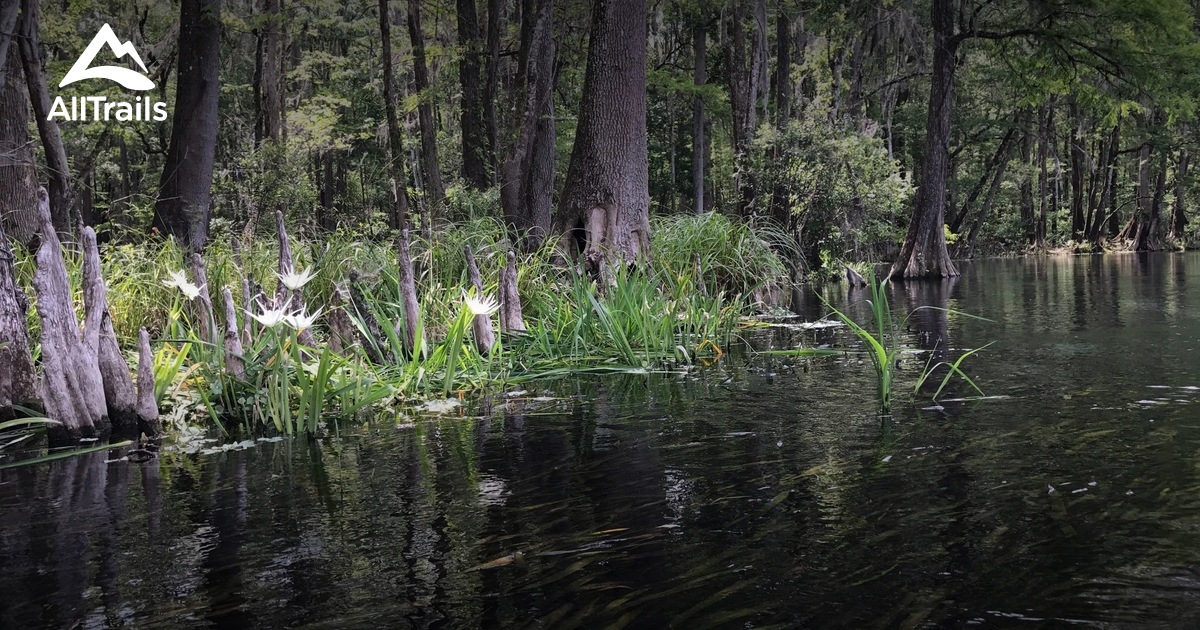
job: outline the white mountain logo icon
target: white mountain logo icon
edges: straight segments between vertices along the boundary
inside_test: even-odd
[[[144,75],[128,68],[113,66],[105,66],[89,67],[102,48],[107,45],[118,59],[129,55],[144,72],[148,72],[145,65],[131,42],[121,42],[107,22],[101,28],[80,57],[59,84],[60,88],[82,80],[98,78],[107,79],[118,83],[127,89],[141,91],[152,90],[156,84]]]

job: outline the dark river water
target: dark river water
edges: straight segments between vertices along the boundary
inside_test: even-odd
[[[970,389],[955,382],[937,404],[911,390],[925,355],[911,354],[901,366],[893,415],[880,417],[871,368],[860,353],[812,360],[736,353],[691,373],[590,377],[538,384],[457,410],[443,419],[387,417],[322,440],[269,442],[217,454],[167,452],[151,463],[105,463],[111,452],[0,473],[0,625],[7,627],[525,627],[566,628],[963,627],[1198,627],[1200,614],[1200,254],[976,261],[954,282],[897,286],[891,298],[898,313],[926,303],[988,317],[990,322],[926,310],[908,322],[906,345],[962,351],[996,342],[963,364],[989,398],[963,401]],[[854,349],[846,329],[803,330],[779,327],[745,334],[748,347],[762,349],[826,343]],[[863,297],[833,286],[830,301],[843,305]],[[808,321],[821,316],[820,303],[809,297],[800,309]]]

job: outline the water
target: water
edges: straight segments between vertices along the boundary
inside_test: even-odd
[[[893,417],[880,418],[866,356],[786,360],[742,353],[687,374],[585,378],[529,387],[525,395],[491,400],[444,420],[384,419],[329,440],[272,442],[216,455],[167,454],[152,463],[105,463],[106,453],[0,474],[0,625],[11,627],[529,627],[902,627],[991,626],[1195,627],[1200,620],[1200,327],[1200,254],[985,261],[967,265],[959,281],[898,288],[891,298],[898,311],[928,303],[989,317],[990,322],[927,310],[912,318],[906,334],[914,347],[962,350],[997,342],[963,365],[992,399],[955,402],[973,391],[956,382],[938,405],[910,390],[925,355],[911,355],[902,367]],[[747,335],[753,348],[854,344],[845,330],[799,331],[779,328]],[[845,288],[834,288],[830,299],[845,304]],[[822,309],[807,299],[808,320]]]

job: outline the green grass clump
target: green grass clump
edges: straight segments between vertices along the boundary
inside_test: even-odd
[[[226,326],[221,289],[231,288],[241,329],[253,332],[243,350],[244,374],[231,377],[222,343],[210,343],[195,321],[196,311],[179,289],[167,283],[171,273],[189,269],[183,252],[168,241],[107,245],[101,254],[114,328],[123,347],[132,348],[139,327],[146,327],[157,341],[155,359],[156,397],[165,407],[185,410],[170,415],[200,420],[230,434],[239,430],[284,434],[313,433],[368,409],[584,371],[639,371],[665,369],[720,355],[734,337],[738,317],[750,311],[755,292],[785,284],[788,268],[772,247],[771,236],[713,214],[656,219],[651,261],[641,268],[617,268],[610,284],[599,285],[575,267],[558,261],[552,245],[518,256],[518,284],[527,331],[501,335],[491,353],[480,354],[469,332],[475,315],[464,302],[469,286],[463,247],[471,245],[481,272],[484,296],[498,296],[499,271],[511,246],[503,223],[486,215],[470,216],[455,226],[436,229],[432,236],[410,233],[424,345],[407,354],[394,327],[402,319],[397,252],[390,240],[372,241],[341,231],[315,239],[292,239],[296,270],[310,268],[315,275],[303,288],[303,303],[289,303],[290,312],[323,313],[312,326],[310,338],[286,324],[260,325],[248,317],[265,309],[261,303],[243,304],[241,285],[244,276],[260,287],[267,302],[277,291],[278,248],[273,234],[258,235],[236,257],[229,238],[215,238],[203,255],[218,329]],[[365,342],[336,353],[329,347],[328,317],[334,308],[343,308]],[[338,306],[338,287],[346,287],[353,274],[363,302]],[[33,261],[23,253],[17,264],[18,282],[30,288]],[[81,280],[81,261],[68,251],[68,274],[77,291]],[[32,340],[36,340],[36,309],[30,309]],[[380,324],[372,335],[368,314]]]

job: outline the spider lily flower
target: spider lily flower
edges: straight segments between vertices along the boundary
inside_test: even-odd
[[[320,316],[323,309],[319,309],[311,314],[306,314],[302,311],[284,316],[282,321],[290,327],[298,331],[301,331],[310,328]]]
[[[305,285],[314,278],[316,274],[311,271],[311,268],[306,268],[298,273],[294,271],[283,274],[278,274],[281,283],[290,290],[294,291],[299,289]]]
[[[486,316],[496,311],[499,307],[499,303],[493,298],[489,296],[469,296],[464,293],[464,302],[473,315],[480,316]]]
[[[198,286],[187,280],[182,270],[176,271],[168,270],[169,280],[164,280],[163,284],[168,287],[173,287],[178,289],[190,300],[194,300],[201,294],[202,286]]]
[[[287,312],[287,304],[275,309],[263,308],[260,302],[262,313],[254,313],[250,311],[245,312],[262,325],[268,328],[273,328],[282,323],[287,323],[290,316]]]

